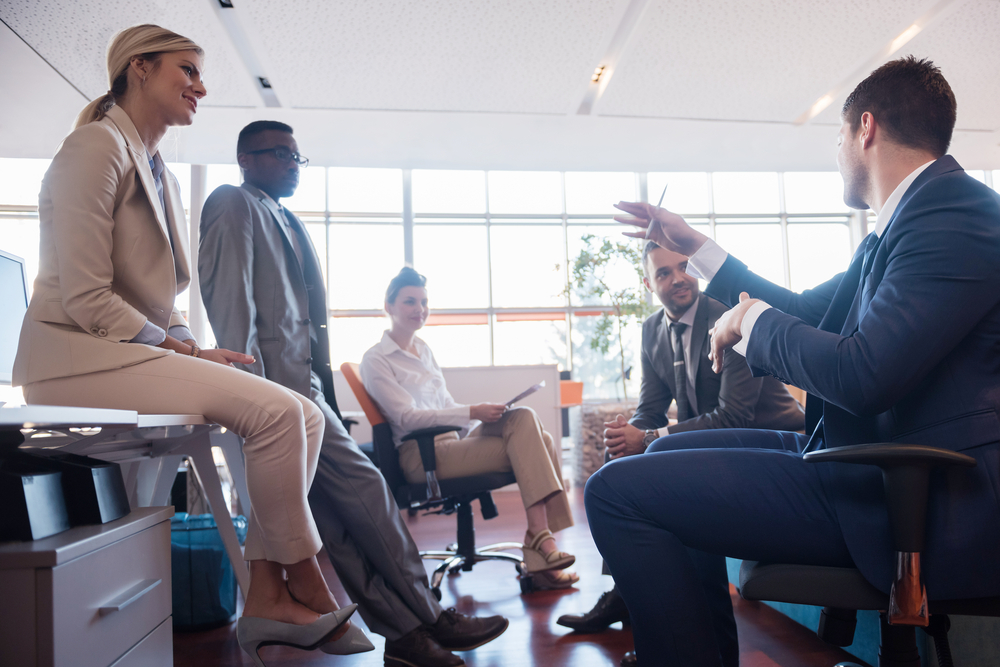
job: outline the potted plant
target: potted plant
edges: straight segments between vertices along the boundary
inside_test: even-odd
[[[605,421],[610,421],[617,413],[630,414],[635,408],[635,401],[630,401],[628,385],[634,360],[629,359],[626,344],[627,337],[641,338],[640,323],[653,312],[654,307],[642,283],[642,242],[619,241],[588,234],[581,236],[583,246],[571,265],[570,278],[565,291],[584,301],[597,297],[606,300],[611,308],[602,313],[588,333],[587,347],[596,353],[597,361],[605,360],[613,350],[619,372],[615,381],[620,383],[622,401],[585,401],[581,409],[580,427],[577,431],[576,482],[581,485],[604,461],[603,429]]]

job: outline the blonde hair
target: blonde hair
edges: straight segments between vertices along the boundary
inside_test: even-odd
[[[152,24],[143,24],[124,29],[115,35],[110,41],[107,52],[107,62],[109,91],[88,104],[77,117],[74,128],[102,119],[110,108],[126,94],[128,86],[127,74],[132,58],[138,56],[157,62],[161,53],[192,50],[203,56],[203,50],[191,40],[171,31]]]

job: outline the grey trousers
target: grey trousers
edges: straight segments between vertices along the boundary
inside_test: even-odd
[[[333,566],[352,601],[358,604],[360,614],[370,629],[390,640],[396,640],[421,625],[435,623],[441,613],[441,607],[431,593],[423,562],[382,475],[355,443],[324,398],[319,378],[313,374],[310,397],[323,412],[326,423],[316,474],[308,497],[314,520]]]

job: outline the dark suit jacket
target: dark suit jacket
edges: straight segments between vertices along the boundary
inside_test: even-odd
[[[780,381],[770,377],[755,378],[741,356],[731,350],[726,353],[722,374],[716,374],[708,357],[710,347],[708,331],[728,308],[712,298],[701,295],[691,330],[691,358],[696,367],[695,388],[700,415],[668,427],[670,433],[717,428],[755,428],[798,431],[803,428],[804,419],[802,409]],[[673,364],[674,358],[669,329],[669,320],[661,309],[644,322],[642,336],[642,377],[639,406],[629,423],[641,429],[661,428],[667,424],[666,412],[676,394]]]
[[[257,188],[245,183],[239,188],[225,184],[216,189],[205,202],[201,216],[198,266],[202,296],[219,346],[256,356],[256,364],[241,367],[306,396],[310,394],[311,371],[320,376],[327,402],[340,417],[334,394],[328,342],[326,293],[319,260],[308,234],[300,234],[304,266],[300,266],[278,206]],[[290,224],[304,228],[295,215],[284,209]]]
[[[742,290],[775,306],[760,315],[749,342],[747,360],[755,371],[786,379],[809,392],[807,429],[813,427],[821,414],[826,447],[872,442],[895,442],[931,445],[963,452],[979,460],[978,467],[934,476],[924,563],[929,595],[939,598],[1000,594],[1000,509],[1000,417],[1000,196],[965,173],[953,158],[946,155],[924,170],[906,191],[875,248],[870,272],[861,284],[864,243],[846,272],[815,288],[798,295],[761,279],[730,256],[706,291],[725,303],[736,303]],[[887,591],[893,569],[886,514],[878,505],[883,495],[878,470],[843,464],[823,464],[848,546],[859,568],[872,583]]]

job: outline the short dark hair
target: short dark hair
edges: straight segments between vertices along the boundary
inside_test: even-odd
[[[652,241],[648,241],[645,245],[642,253],[641,260],[642,266],[644,273],[649,273],[646,270],[646,266],[647,260],[651,252],[661,246]]]
[[[270,130],[275,130],[288,133],[293,135],[293,130],[291,126],[281,122],[269,120],[258,120],[250,123],[241,130],[238,137],[237,148],[237,154],[244,153],[250,148],[250,140],[255,136]]]
[[[394,304],[397,297],[402,288],[408,286],[425,287],[427,278],[410,267],[403,267],[400,271],[390,282],[386,294],[385,301],[390,304]]]
[[[849,124],[852,131],[857,132],[863,112],[871,112],[879,124],[884,128],[889,139],[903,146],[925,150],[938,157],[947,153],[956,120],[956,101],[952,90],[937,66],[927,59],[916,59],[913,55],[884,64],[874,71],[854,89],[845,102],[841,112],[842,119]]]

